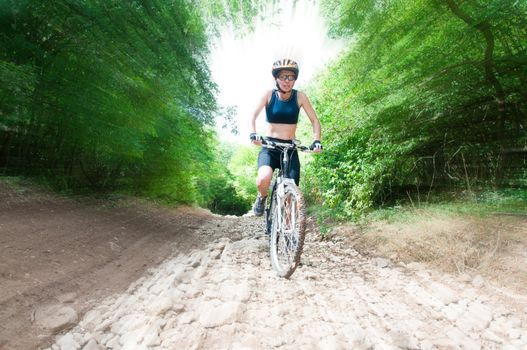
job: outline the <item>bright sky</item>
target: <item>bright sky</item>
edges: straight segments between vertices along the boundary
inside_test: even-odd
[[[244,143],[248,143],[249,132],[247,122],[265,92],[275,86],[271,72],[272,62],[282,58],[290,58],[298,62],[300,69],[299,78],[294,87],[300,91],[309,79],[343,48],[343,42],[329,39],[326,34],[326,27],[317,5],[311,0],[300,0],[293,6],[294,1],[280,1],[279,11],[268,8],[269,13],[279,13],[272,17],[265,15],[266,20],[259,19],[255,25],[255,31],[242,37],[236,37],[232,28],[225,28],[212,51],[211,58],[211,68],[214,81],[218,84],[220,92],[218,100],[222,107],[236,106],[237,113],[236,120],[240,134],[236,136],[226,129],[221,129],[222,121],[218,121],[218,132],[222,139]],[[263,134],[265,130],[265,111],[262,112],[257,121],[257,132]]]

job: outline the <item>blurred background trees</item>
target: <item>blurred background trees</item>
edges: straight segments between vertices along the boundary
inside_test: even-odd
[[[39,176],[61,189],[87,189],[91,191],[124,191],[182,202],[198,202],[207,206],[217,197],[215,187],[227,186],[229,175],[219,176],[228,168],[217,161],[217,143],[214,128],[215,117],[219,111],[215,98],[216,87],[211,80],[207,62],[210,26],[206,27],[204,11],[212,12],[214,4],[204,1],[201,7],[189,6],[191,2],[178,0],[120,1],[76,1],[10,0],[1,2],[0,15],[0,171],[6,175]]]
[[[220,213],[242,213],[248,210],[254,194],[256,149],[219,142],[215,129],[216,116],[233,111],[218,106],[216,99],[217,88],[211,79],[207,60],[211,37],[218,34],[221,25],[227,23],[249,30],[255,16],[263,11],[264,2],[247,0],[219,1],[206,0],[56,1],[32,0],[5,0],[0,3],[0,174],[31,176],[42,179],[61,190],[109,192],[118,191],[176,202],[197,203]],[[311,202],[336,210],[341,216],[352,217],[372,208],[404,200],[423,201],[442,193],[511,189],[525,190],[527,186],[527,2],[510,0],[463,1],[457,0],[321,0],[331,35],[348,40],[346,51],[311,83],[309,95],[322,122],[325,152],[307,160],[301,184]]]
[[[366,209],[396,202],[401,199],[428,200],[431,194],[490,189],[527,188],[527,176],[527,2],[505,0],[477,1],[395,0],[391,1],[325,0],[322,4],[331,23],[331,35],[347,37],[351,43],[344,55],[322,74],[313,89],[315,105],[324,126],[326,151],[310,163],[308,192],[312,199],[352,216]]]

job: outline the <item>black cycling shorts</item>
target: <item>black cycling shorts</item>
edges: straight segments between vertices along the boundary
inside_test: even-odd
[[[281,149],[273,149],[262,147],[259,153],[258,158],[258,168],[264,165],[270,166],[274,171],[276,168],[280,168],[281,164],[280,158],[282,155]],[[299,186],[300,174],[300,163],[297,151],[296,150],[292,152],[290,151],[288,152],[289,162],[289,172],[288,177],[294,179],[295,183]],[[287,143],[291,143],[291,140],[282,140],[280,139],[267,137],[268,140],[278,142]]]

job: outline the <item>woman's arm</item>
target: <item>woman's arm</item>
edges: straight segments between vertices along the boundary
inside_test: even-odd
[[[272,90],[270,90],[262,97],[258,105],[254,111],[252,116],[250,117],[249,122],[249,129],[250,133],[255,133],[256,131],[256,120],[262,110],[267,104],[271,96]]]
[[[306,94],[299,91],[298,94],[298,101],[301,108],[303,108],[311,122],[313,129],[313,136],[314,140],[320,141],[321,137],[321,125],[319,120],[314,109],[311,104]]]

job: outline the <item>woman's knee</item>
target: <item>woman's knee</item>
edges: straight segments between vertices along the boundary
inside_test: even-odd
[[[259,187],[263,186],[267,186],[270,184],[272,176],[267,176],[266,174],[264,175],[258,175],[257,179],[256,180],[256,185]]]
[[[272,179],[272,170],[271,168],[267,169],[263,167],[259,169],[258,174],[256,179],[256,183],[258,187],[263,186],[269,186],[270,183]]]

